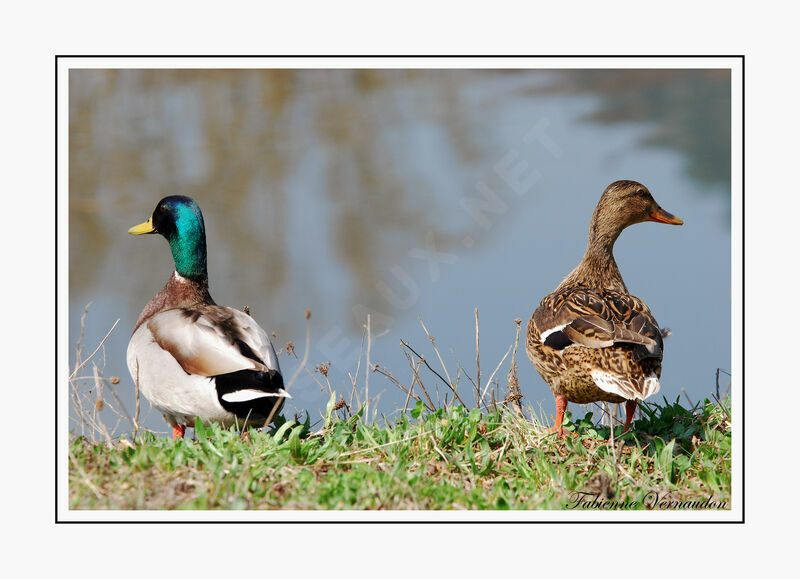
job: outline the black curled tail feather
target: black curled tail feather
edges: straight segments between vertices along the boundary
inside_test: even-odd
[[[243,419],[260,420],[268,418],[276,404],[282,406],[285,396],[282,392],[284,385],[281,373],[275,370],[259,371],[247,369],[214,376],[218,399],[224,409]],[[238,401],[231,401],[223,399],[227,395],[231,395],[244,390],[262,391],[269,396],[257,397],[250,400]]]

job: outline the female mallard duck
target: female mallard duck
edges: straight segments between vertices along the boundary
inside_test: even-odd
[[[283,387],[283,381],[275,351],[266,333],[249,315],[231,308],[216,305],[208,290],[205,229],[201,211],[193,199],[183,196],[169,196],[161,200],[149,220],[128,230],[132,235],[159,233],[168,240],[176,268],[166,285],[146,306],[139,317],[127,350],[128,369],[141,392],[172,426],[174,439],[183,437],[186,426],[193,427],[197,416],[204,422],[218,422],[224,426],[241,425],[263,426],[268,418],[278,412],[288,394]]]
[[[612,253],[614,243],[624,228],[647,220],[682,226],[684,221],[661,209],[646,187],[634,181],[617,181],[607,187],[596,207],[590,225],[587,249],[581,262],[554,291],[545,297],[532,315],[527,328],[526,351],[537,370],[550,387],[556,399],[556,418],[553,430],[563,436],[563,418],[568,402],[585,403],[600,401],[616,403],[626,402],[626,429],[631,421],[638,402],[658,391],[663,351],[662,330],[644,302],[628,293]]]

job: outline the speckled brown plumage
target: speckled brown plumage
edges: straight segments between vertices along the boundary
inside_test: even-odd
[[[613,245],[623,229],[635,223],[651,221],[680,225],[682,221],[661,209],[644,186],[634,181],[616,181],[607,188],[594,211],[589,230],[587,249],[582,261],[555,290],[544,298],[531,317],[527,328],[526,351],[537,370],[550,387],[557,400],[556,430],[562,433],[561,425],[567,402],[586,403],[601,401],[616,403],[626,402],[626,425],[630,422],[637,402],[658,391],[663,351],[662,333],[655,318],[642,300],[629,294],[613,256]]]

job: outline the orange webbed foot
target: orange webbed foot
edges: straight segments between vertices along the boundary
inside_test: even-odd
[[[554,426],[549,429],[550,434],[551,433],[557,434],[560,438],[565,439],[569,437],[577,437],[577,434],[575,432],[563,429],[563,426]]]
[[[562,395],[556,395],[556,416],[554,420],[555,424],[551,429],[551,432],[556,433],[562,438],[567,438],[567,435],[563,429],[563,422],[568,403],[566,397]],[[574,435],[576,434],[566,431],[570,434]]]

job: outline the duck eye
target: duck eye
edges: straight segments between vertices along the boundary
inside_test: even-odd
[[[644,198],[646,195],[645,191],[640,189],[636,193],[640,198]]]

